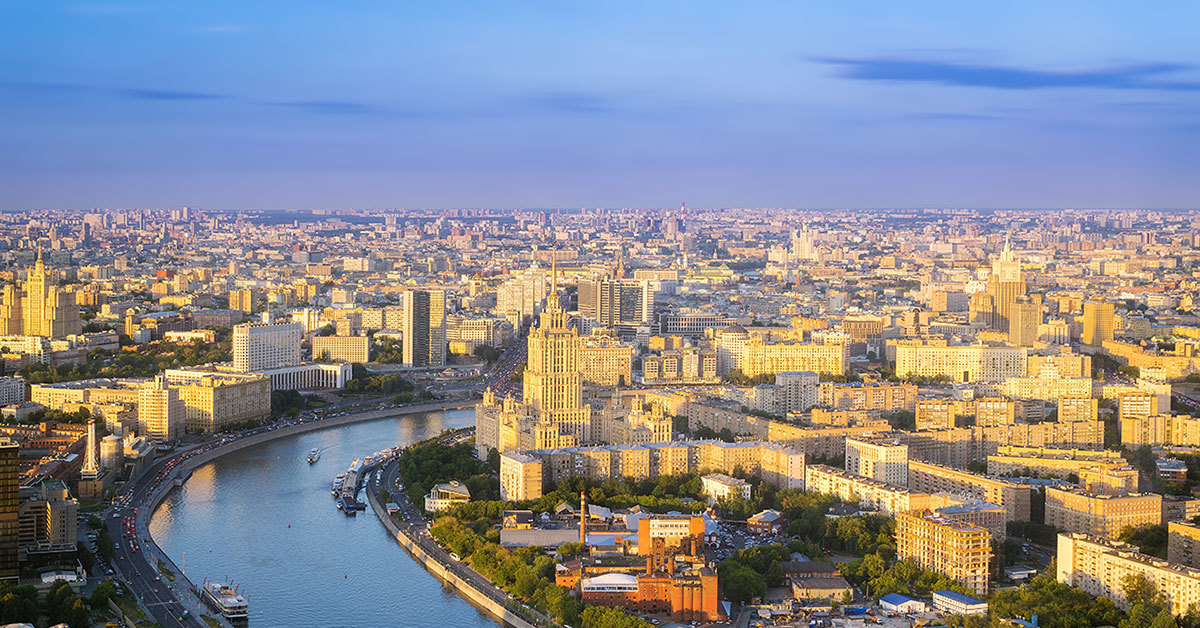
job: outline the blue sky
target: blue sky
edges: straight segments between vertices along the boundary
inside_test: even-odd
[[[1200,5],[1188,2],[918,2],[553,2],[239,1],[0,2],[0,209],[191,206],[217,208],[418,207],[671,207],[683,200],[696,207],[1196,207],[1200,182],[1200,47],[1194,38]]]

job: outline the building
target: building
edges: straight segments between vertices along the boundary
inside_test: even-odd
[[[1061,396],[1058,400],[1058,406],[1057,421],[1062,422],[1095,421],[1098,415],[1099,400],[1088,395],[1075,397],[1069,396]]]
[[[897,486],[908,486],[908,446],[895,441],[863,438],[846,438],[845,465],[848,472]]]
[[[941,590],[933,592],[932,596],[934,608],[952,615],[986,615],[988,611],[988,602],[951,590]]]
[[[18,553],[19,517],[19,487],[20,483],[19,456],[20,447],[16,441],[9,438],[0,438],[0,583],[15,585],[19,582]]]
[[[19,550],[27,550],[30,546],[47,545],[74,553],[78,536],[78,501],[72,497],[65,483],[58,480],[45,480],[34,486],[20,488],[18,546]]]
[[[715,384],[721,382],[717,370],[717,355],[715,351],[698,349],[693,347],[681,347],[683,348],[662,350],[659,355],[647,355],[642,357],[642,383],[649,385],[694,384]]]
[[[185,409],[185,427],[187,431],[209,433],[220,431],[228,426],[243,425],[268,420],[271,410],[271,384],[267,377],[255,374],[220,373],[188,369],[172,369],[164,372],[164,376],[171,387],[177,391]]]
[[[890,413],[902,410],[913,411],[917,402],[917,387],[912,384],[880,383],[850,383],[846,384],[826,382],[819,384],[817,403],[834,409],[851,410],[872,410]]]
[[[1055,366],[1045,366],[1036,375],[1012,377],[1006,378],[1000,387],[1000,391],[1004,396],[1015,399],[1030,399],[1054,402],[1063,397],[1072,397],[1077,398],[1090,396],[1093,388],[1093,381],[1090,376],[1069,377],[1061,375]]]
[[[807,372],[781,372],[775,374],[775,385],[779,386],[783,413],[795,411],[800,412],[805,412],[818,405],[819,373],[809,371]]]
[[[233,368],[240,372],[250,372],[282,367],[296,366],[301,364],[301,342],[303,334],[303,326],[298,323],[245,323],[234,326],[232,340]]]
[[[915,408],[915,427],[917,431],[936,429],[953,429],[956,425],[956,420],[960,407],[960,403],[956,401],[947,399],[924,399],[917,402]]]
[[[1031,347],[1039,341],[1039,327],[1042,321],[1042,308],[1041,303],[1027,296],[1022,295],[1009,305],[1008,333],[1010,342],[1016,346]]]
[[[501,488],[508,500],[527,500],[541,497],[543,488],[571,477],[582,477],[593,480],[616,478],[648,479],[666,475],[708,472],[729,474],[739,467],[746,473],[758,475],[766,482],[778,488],[803,488],[805,477],[804,452],[776,443],[749,441],[731,443],[712,441],[676,441],[656,443],[541,449],[501,455]]]
[[[410,367],[440,367],[446,365],[446,321],[445,292],[440,290],[412,290],[405,292],[404,305],[402,360],[404,365]]]
[[[1092,494],[1082,490],[1047,487],[1046,492],[1045,522],[1061,530],[1115,539],[1127,525],[1136,528],[1147,525],[1160,525],[1162,521],[1162,496],[1155,494],[1142,494],[1132,493],[1125,495]]]
[[[27,386],[25,380],[19,377],[0,377],[0,406],[15,405],[23,404],[26,400],[27,390]]]
[[[589,318],[603,326],[609,327],[646,325],[652,321],[654,310],[654,294],[649,281],[632,279],[610,278],[583,278],[578,281],[578,308],[580,315]]]
[[[992,534],[988,529],[968,522],[916,512],[896,514],[896,532],[897,556],[902,559],[912,559],[923,567],[943,574],[962,583],[968,590],[980,595],[986,595],[988,589]]]
[[[82,333],[82,322],[76,300],[76,291],[58,285],[57,276],[43,261],[42,253],[39,249],[35,264],[21,286],[6,285],[0,292],[3,303],[0,307],[0,335],[18,335],[43,337],[57,340]]]
[[[1082,327],[1082,333],[1080,337],[1082,344],[1095,348],[1101,348],[1104,342],[1114,340],[1114,304],[1105,302],[1088,301],[1083,304]]]
[[[523,396],[521,404],[511,398],[497,399],[489,388],[476,408],[476,439],[477,455],[485,460],[488,449],[495,449],[502,453],[519,450],[570,447],[592,442],[592,411],[582,400],[583,384],[580,361],[581,340],[575,328],[567,325],[567,317],[557,298],[552,298],[540,318],[540,326],[530,331],[527,342],[528,355],[523,377]],[[552,277],[552,294],[557,295],[556,265]]]
[[[470,500],[470,493],[466,486],[456,481],[434,485],[424,500],[424,507],[427,512],[439,512],[451,509]]]
[[[1168,539],[1167,560],[1172,563],[1183,565],[1194,568],[1200,568],[1200,526],[1191,523],[1172,521],[1167,523],[1168,529]]]
[[[315,336],[312,340],[312,352],[314,360],[323,360],[352,363],[365,363],[369,361],[370,338],[366,336]]]
[[[507,452],[500,455],[500,499],[507,501],[519,501],[542,495],[543,489],[543,468],[541,460],[534,456],[520,452]]]
[[[848,344],[843,342],[814,343],[788,342],[768,343],[761,335],[748,338],[740,350],[741,360],[737,360],[737,351],[733,351],[734,368],[739,368],[745,376],[753,378],[762,375],[799,371],[808,371],[823,374],[840,375],[844,374],[849,364],[849,355]],[[718,354],[718,367],[720,367],[720,348]],[[731,328],[724,333],[730,333]]]
[[[965,496],[999,505],[1005,509],[1006,515],[1005,521],[1030,521],[1031,487],[1001,479],[982,476],[965,471],[919,461],[910,460],[907,466],[908,478],[907,485],[910,490],[928,493],[946,493]]]
[[[1136,547],[1118,541],[1076,533],[1058,534],[1057,561],[1057,581],[1080,589],[1088,594],[1113,600],[1119,608],[1128,609],[1132,606],[1126,596],[1124,579],[1131,575],[1143,575],[1165,599],[1172,614],[1179,616],[1189,613],[1200,601],[1200,571],[1184,564],[1178,564],[1139,553]]]
[[[184,435],[186,424],[186,408],[177,388],[168,387],[166,377],[159,375],[152,383],[137,391],[137,415],[138,433],[152,443],[166,443],[173,442]]]
[[[883,610],[902,614],[917,613],[925,612],[928,607],[926,603],[898,593],[892,593],[879,598],[879,605]]]
[[[747,530],[749,533],[767,535],[779,534],[786,523],[785,517],[779,511],[771,509],[767,509],[753,515],[747,519]]]
[[[1023,347],[997,346],[979,344],[971,345],[949,345],[943,340],[902,340],[897,343],[895,373],[902,377],[943,378],[953,382],[967,382],[1000,383],[1011,377],[1021,377],[1026,375],[1026,359],[1027,349]]]
[[[632,384],[632,367],[634,346],[622,343],[615,336],[598,333],[593,329],[593,333],[582,338],[579,349],[579,366],[582,383],[586,385],[608,387],[619,386],[623,387]]]
[[[751,496],[751,485],[746,481],[723,474],[709,474],[701,477],[703,492],[710,505],[721,501],[741,498],[748,500]]]
[[[844,501],[875,509],[886,515],[894,515],[898,513],[931,508],[931,496],[927,493],[917,492],[908,488],[883,482],[824,465],[812,464],[806,466],[805,483],[805,491],[833,495]]]

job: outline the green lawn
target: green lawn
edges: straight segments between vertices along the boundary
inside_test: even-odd
[[[86,513],[92,512],[96,512],[104,510],[105,504],[96,500],[82,499],[84,500],[79,500],[79,504],[78,511]]]
[[[113,600],[127,617],[133,622],[138,623],[148,621],[148,617],[137,603],[135,599],[129,595],[123,596],[113,596]]]
[[[157,565],[159,570],[166,579],[170,582],[175,582],[175,574],[161,559],[157,559]]]
[[[200,615],[201,619],[211,628],[221,628],[221,624],[220,621],[212,617],[205,615]]]
[[[323,400],[317,399],[310,399],[307,403],[308,407],[313,408],[319,408],[324,407],[329,405],[329,403]]]

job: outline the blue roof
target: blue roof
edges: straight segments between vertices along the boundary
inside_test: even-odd
[[[941,596],[953,600],[962,604],[985,604],[986,602],[977,598],[951,590],[940,590],[933,593],[936,596]]]
[[[887,603],[896,605],[916,601],[914,598],[896,593],[891,593],[880,598],[879,601],[882,603],[886,602]]]

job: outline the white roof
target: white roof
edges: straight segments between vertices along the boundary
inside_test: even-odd
[[[584,586],[611,585],[637,586],[637,579],[634,575],[622,573],[608,573],[589,578],[583,579],[582,583]]]

